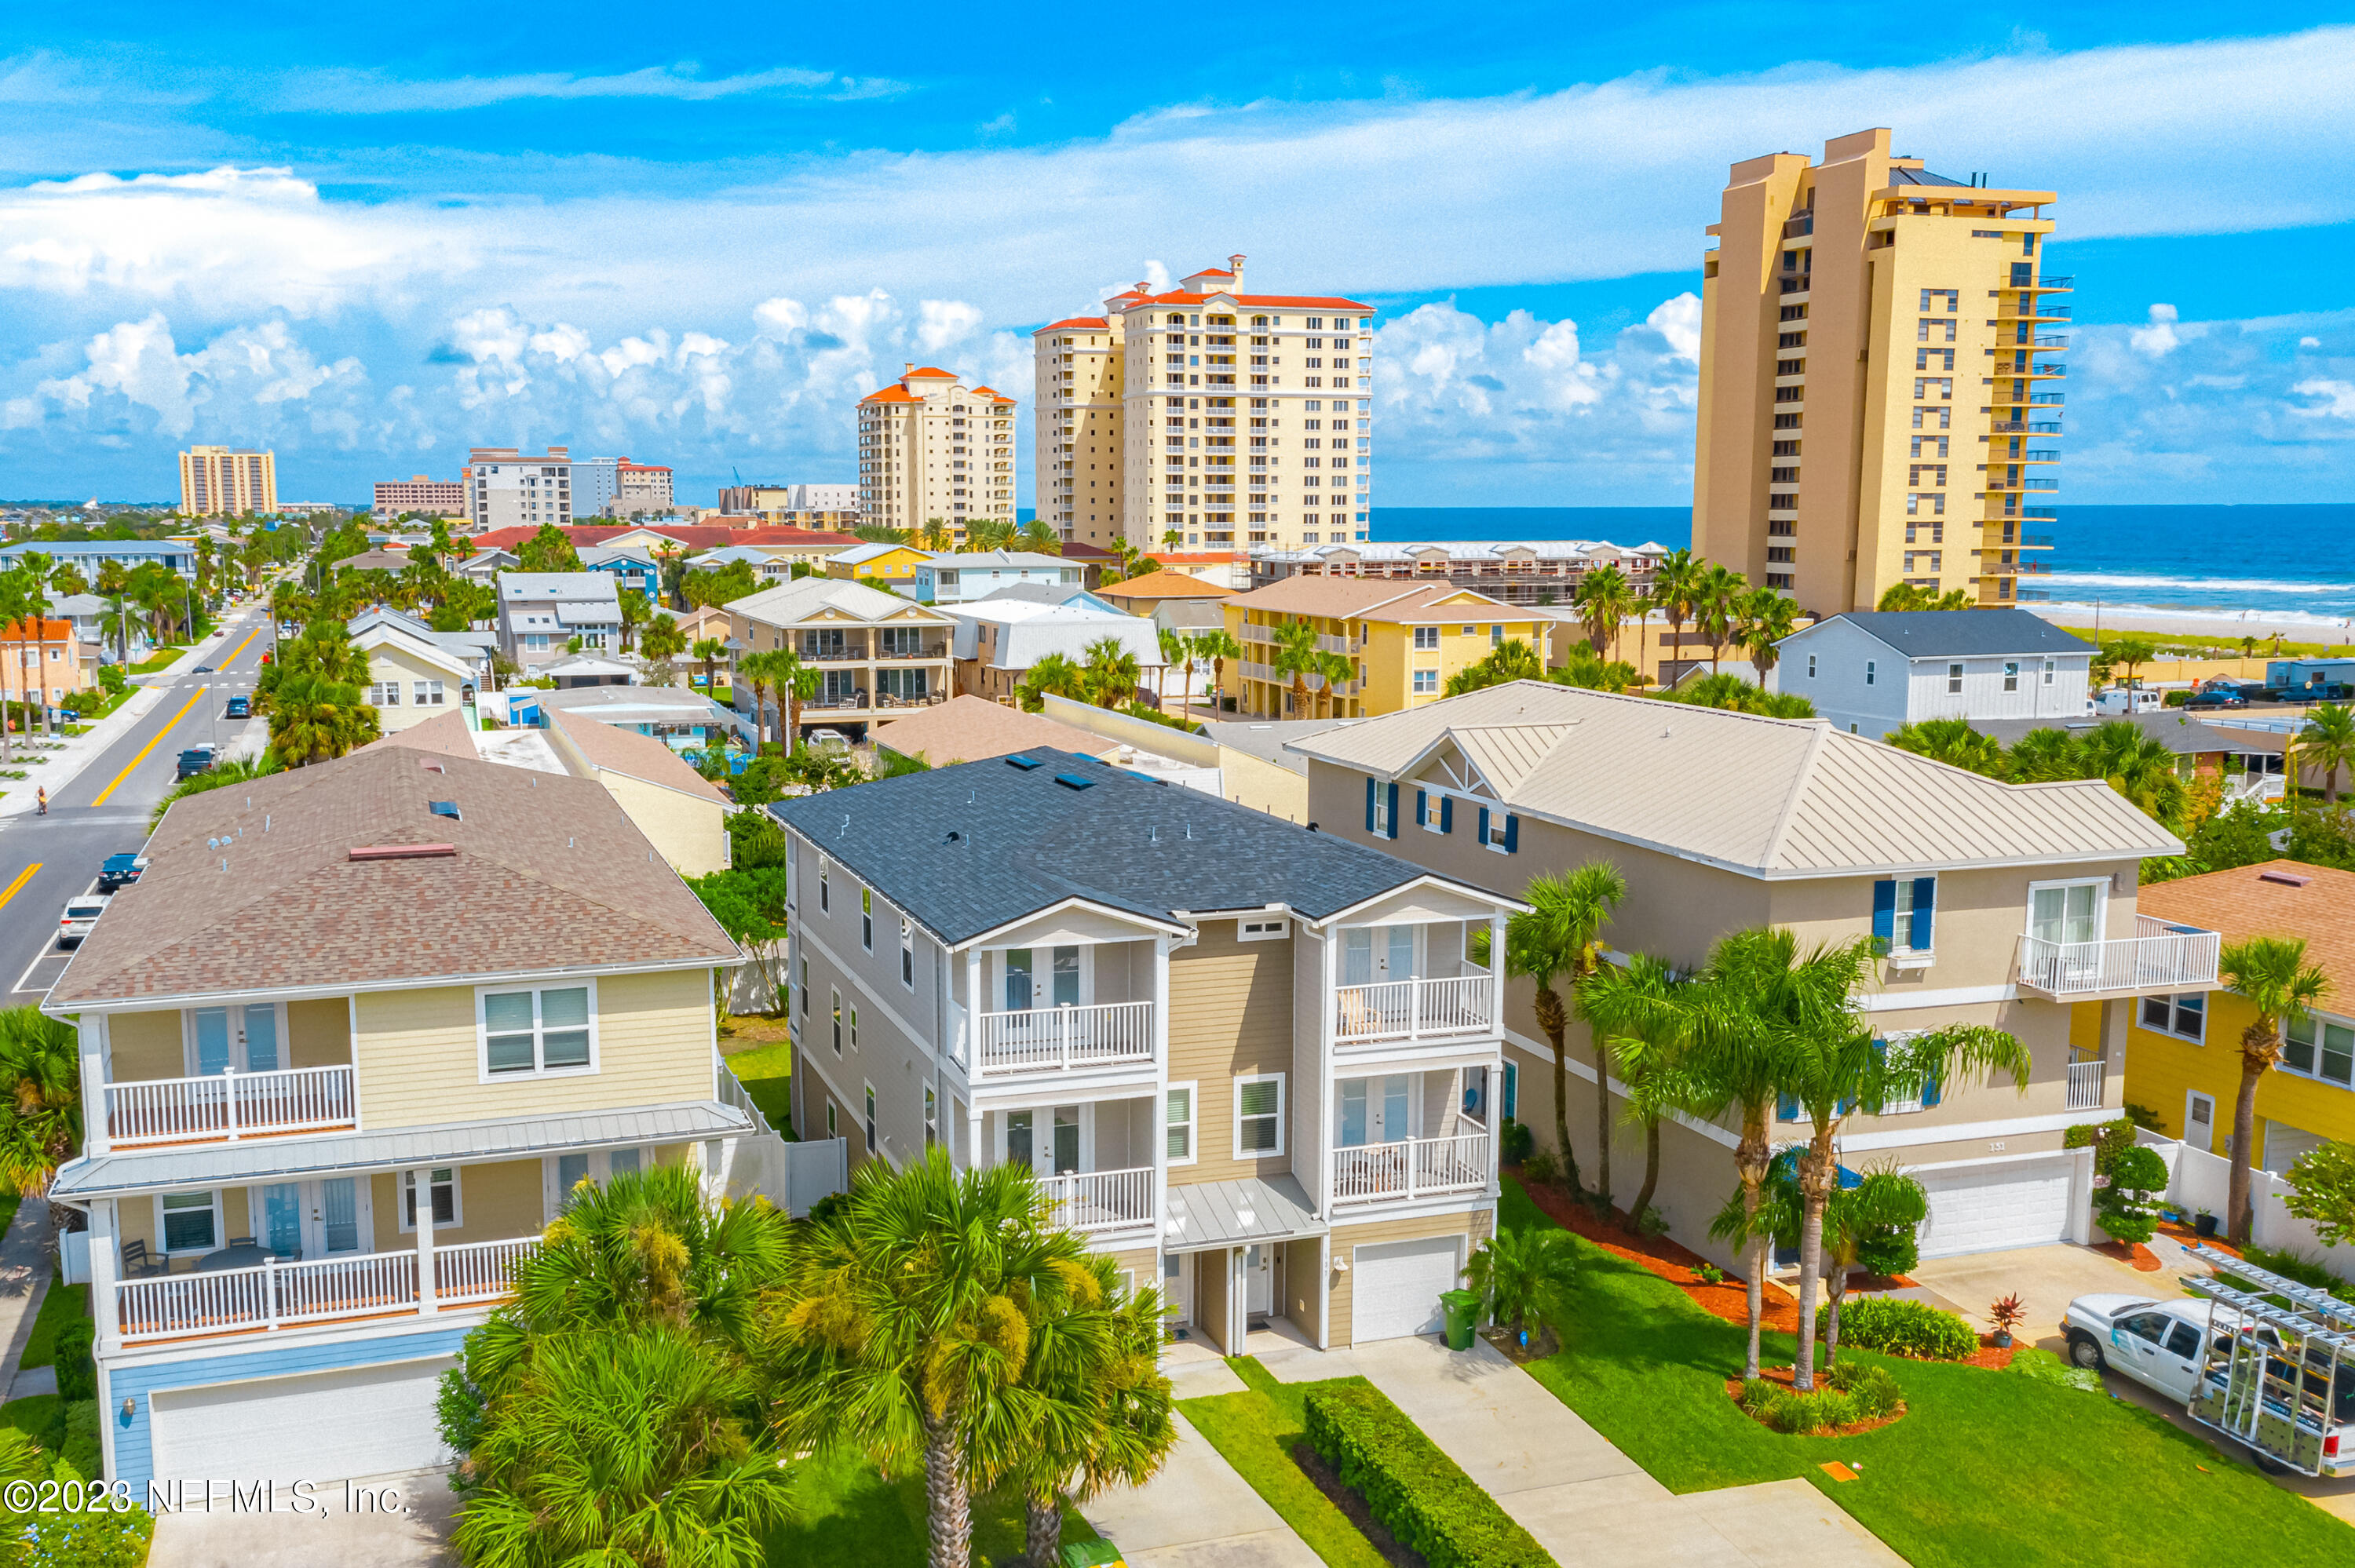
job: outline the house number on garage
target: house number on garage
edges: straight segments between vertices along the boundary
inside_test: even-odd
[[[1992,1141],[1987,1145],[1988,1152],[2001,1152],[2006,1145],[2001,1141]]]

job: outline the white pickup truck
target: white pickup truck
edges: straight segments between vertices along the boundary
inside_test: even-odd
[[[2160,1301],[2126,1295],[2096,1294],[2080,1297],[2070,1302],[2062,1329],[2068,1340],[2068,1358],[2080,1368],[2114,1370],[2179,1402],[2188,1402],[2200,1373],[2202,1337],[2209,1328],[2210,1302],[2190,1298]]]

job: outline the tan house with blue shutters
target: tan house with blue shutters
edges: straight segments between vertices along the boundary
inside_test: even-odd
[[[1840,1145],[1845,1164],[1896,1160],[1929,1188],[1933,1213],[1920,1237],[1924,1256],[2082,1239],[2089,1224],[2090,1163],[2062,1147],[2066,1128],[2117,1112],[2128,1012],[2141,991],[2204,989],[2215,974],[2216,935],[2141,916],[2135,906],[2139,859],[2180,853],[2178,842],[2100,781],[2007,785],[1811,721],[1782,720],[1524,681],[1317,734],[1289,747],[1308,761],[1310,818],[1444,874],[1518,896],[1532,877],[1604,859],[1618,865],[1630,889],[1604,936],[1616,952],[1651,951],[1689,969],[1727,933],[1768,924],[1791,928],[1805,947],[1873,935],[1888,946],[1876,984],[1861,1002],[1886,1039],[1966,1021],[2002,1027],[2030,1046],[2035,1064],[2027,1087],[1939,1085],[1918,1104],[1849,1122]],[[1656,1203],[1686,1245],[1732,1263],[1706,1227],[1734,1185],[1732,1123],[1664,1126],[1664,1176]],[[1504,1012],[1508,1111],[1549,1134],[1551,1054],[1531,1021],[1531,986],[1511,981]],[[1570,1047],[1572,1149],[1592,1171],[1596,1070],[1582,1023],[1573,1023]],[[1643,1160],[1642,1134],[1614,1118],[1614,1187],[1630,1198]],[[1782,1106],[1774,1130],[1778,1142],[1806,1136],[1796,1105]],[[2073,1042],[2072,1005],[2082,1001],[2089,1021]]]

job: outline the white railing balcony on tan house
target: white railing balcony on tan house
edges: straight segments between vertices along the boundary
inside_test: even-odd
[[[1494,1022],[1492,978],[1485,972],[1463,977],[1408,980],[1337,988],[1334,1038],[1337,1048],[1488,1034]]]
[[[108,1083],[104,1087],[107,1137],[112,1146],[228,1141],[260,1136],[348,1129],[357,1127],[354,1067],[348,1064],[319,1067]]]
[[[1154,1225],[1155,1171],[1150,1166],[1132,1169],[1051,1175],[1039,1180],[1050,1203],[1052,1222],[1060,1227],[1086,1232]]]
[[[1491,1141],[1484,1125],[1458,1114],[1455,1132],[1445,1136],[1337,1148],[1331,1151],[1333,1205],[1342,1207],[1485,1192],[1489,1180]]]
[[[514,1268],[541,1245],[536,1236],[448,1245],[424,1255],[413,1250],[284,1263],[272,1260],[257,1266],[137,1278],[116,1284],[116,1319],[124,1342],[276,1330],[331,1321],[421,1316],[432,1310],[478,1307],[504,1299],[511,1291]],[[421,1255],[432,1259],[433,1299],[429,1308],[419,1290]]]
[[[982,1076],[1152,1062],[1155,1035],[1154,1002],[1140,1001],[978,1013],[975,1021],[977,1040],[973,1069]]]
[[[2019,984],[2022,989],[2056,1000],[2086,1000],[2154,992],[2204,991],[2217,986],[2221,935],[2137,914],[2136,937],[2078,942],[2057,942],[2029,936],[2020,939]]]

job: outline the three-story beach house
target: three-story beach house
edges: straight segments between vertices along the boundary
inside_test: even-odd
[[[87,1147],[59,1170],[50,1196],[86,1212],[105,1470],[140,1493],[149,1480],[329,1479],[418,1467],[445,1460],[433,1414],[437,1380],[579,1182],[658,1163],[705,1162],[752,1126],[740,1104],[723,1103],[713,1006],[715,971],[740,964],[740,952],[599,782],[385,744],[329,762],[179,800],[147,845],[147,872],[116,897],[43,1007],[79,1027]]]
[[[1496,1188],[1500,980],[1466,957],[1475,933],[1496,930],[1515,906],[1473,882],[1072,753],[1034,750],[784,801],[769,808],[789,832],[795,1121],[805,1137],[847,1137],[851,1155],[904,1164],[943,1144],[960,1169],[1018,1162],[1037,1172],[1060,1221],[1116,1258],[1134,1282],[1159,1284],[1179,1325],[1232,1353],[1252,1327],[1280,1318],[1324,1347],[1427,1331],[1468,1253],[1492,1228]]]
[[[2139,859],[2181,853],[2179,842],[2101,780],[2009,785],[1813,721],[1785,720],[1521,681],[1292,742],[1308,762],[1309,811],[1327,830],[1417,861],[1441,874],[1521,892],[1535,876],[1607,859],[1629,887],[1603,934],[1617,953],[1653,952],[1689,973],[1721,937],[1748,927],[1788,927],[1801,950],[1871,937],[1883,951],[1876,984],[1858,1000],[1878,1039],[1966,1022],[1999,1026],[2031,1050],[2030,1083],[1929,1085],[1918,1102],[1847,1120],[1838,1147],[1848,1167],[1893,1160],[1928,1188],[1931,1213],[1919,1236],[1924,1256],[2086,1239],[2092,1173],[2086,1151],[2064,1149],[2067,1128],[2118,1115],[2127,1021],[2137,995],[2213,986],[2218,934],[2137,912]],[[1657,1207],[1685,1245],[1731,1263],[1707,1226],[1736,1185],[1733,1119],[1666,1122]],[[1550,1050],[1534,1029],[1530,982],[1514,981],[1505,1008],[1508,1106],[1551,1144]],[[1595,1061],[1583,1022],[1573,1022],[1569,1041],[1571,1147],[1593,1174]],[[1643,1130],[1623,1118],[1625,1084],[1613,1081],[1614,1191],[1624,1203],[1643,1164]],[[1796,1143],[1812,1130],[1795,1099],[1772,1108],[1773,1139]]]

